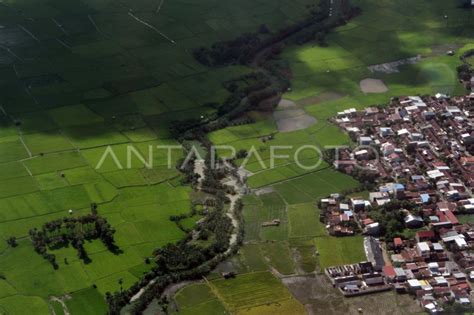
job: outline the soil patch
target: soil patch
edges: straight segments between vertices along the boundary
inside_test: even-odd
[[[281,99],[277,107],[277,109],[282,110],[286,109],[290,109],[296,107],[296,103],[290,100]]]
[[[376,79],[368,78],[361,81],[360,82],[360,88],[362,92],[367,93],[384,93],[388,91],[388,88],[382,80]]]
[[[300,109],[290,109],[282,111],[277,111],[272,114],[276,122],[279,132],[289,132],[297,130],[305,129],[311,126],[316,123],[316,119],[313,117],[308,115],[304,110]]]
[[[268,194],[274,192],[274,188],[272,187],[266,187],[259,189],[255,191],[256,195],[259,195],[257,196]]]

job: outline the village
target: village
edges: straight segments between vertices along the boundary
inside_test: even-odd
[[[332,153],[334,166],[340,171],[351,175],[365,183],[366,191],[349,194],[333,194],[320,200],[318,205],[321,210],[320,218],[331,235],[343,237],[359,234],[365,235],[364,246],[368,262],[326,268],[325,272],[333,284],[346,296],[351,296],[378,292],[392,289],[399,293],[412,294],[424,310],[430,313],[441,312],[445,303],[467,305],[472,304],[471,283],[474,279],[474,199],[471,194],[474,183],[474,136],[472,128],[473,119],[474,92],[469,95],[454,98],[441,94],[431,97],[414,96],[394,98],[387,107],[371,107],[361,111],[350,109],[338,113],[334,121],[339,127],[348,132],[357,147],[340,149]]]

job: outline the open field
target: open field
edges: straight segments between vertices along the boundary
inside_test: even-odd
[[[228,313],[222,304],[217,298],[207,284],[194,284],[184,288],[177,292],[177,293],[174,297],[177,307],[176,308],[176,314],[188,314],[217,315],[228,314]]]
[[[272,311],[277,313],[283,314],[280,308],[287,309],[287,303],[291,303],[293,307],[293,314],[304,314],[304,307],[293,299],[290,293],[282,283],[269,272],[259,272],[240,275],[233,279],[227,280],[221,279],[212,281],[211,285],[215,291],[217,296],[224,301],[231,311],[240,314],[260,314],[259,311],[270,314]],[[262,305],[266,305],[267,309]]]
[[[321,269],[331,266],[341,265],[345,264],[356,263],[367,260],[364,250],[363,243],[363,236],[345,237],[344,238],[327,236],[328,237],[317,237],[315,240],[316,244],[316,248],[319,254],[319,260]]]
[[[326,235],[326,230],[324,224],[319,221],[319,210],[314,203],[309,203],[293,205],[288,208],[289,223],[289,237],[294,238],[322,236]]]

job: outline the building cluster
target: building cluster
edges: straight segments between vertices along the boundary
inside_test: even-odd
[[[325,273],[329,278],[334,287],[338,288],[345,296],[353,296],[391,290],[391,285],[385,281],[383,273],[375,270],[373,266],[370,262],[361,262],[356,264],[351,264],[326,268]]]
[[[431,313],[439,312],[445,303],[471,304],[471,288],[470,281],[474,281],[474,224],[462,224],[464,218],[474,217],[474,199],[471,194],[474,184],[474,145],[473,116],[474,95],[453,98],[439,94],[434,97],[404,97],[393,99],[388,107],[373,107],[360,111],[350,109],[340,112],[335,119],[336,123],[350,134],[353,141],[359,143],[356,148],[339,149],[335,155],[334,166],[341,171],[358,177],[373,179],[371,185],[372,191],[362,197],[334,194],[320,201],[321,217],[331,235],[348,236],[361,233],[366,235],[365,248],[371,270],[364,264],[327,268],[326,273],[336,287],[340,288],[347,295],[374,292],[376,287],[383,288],[387,285],[399,292],[413,294],[425,310]],[[376,217],[372,215],[372,209],[383,209],[383,213],[396,213],[399,236],[387,239],[386,229],[387,222],[378,222]],[[375,237],[386,237],[383,248]],[[375,280],[364,281],[373,278],[383,280],[374,284]]]
[[[470,110],[474,103],[474,97],[468,96],[450,98],[438,94],[437,96],[423,99],[419,97],[403,97],[393,101],[389,107],[370,107],[361,112],[351,108],[337,114],[336,123],[350,134],[353,140],[357,141],[359,145],[356,149],[340,149],[333,164],[336,168],[347,173],[364,172],[377,174],[380,180],[397,178],[397,182],[404,181],[407,186],[405,190],[406,198],[422,200],[427,198],[420,195],[436,196],[441,190],[447,199],[456,199],[461,195],[469,195],[464,186],[470,187],[474,186],[474,159],[471,155],[474,151],[474,134],[472,130],[472,120],[474,112]]]

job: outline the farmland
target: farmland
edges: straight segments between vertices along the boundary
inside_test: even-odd
[[[354,237],[341,238],[333,237],[320,237],[316,238],[316,248],[318,249],[320,258],[320,267],[323,269],[330,266],[341,265],[355,263],[366,260],[366,258],[363,246],[363,238],[356,236]]]
[[[204,315],[211,314],[228,314],[228,313],[222,304],[217,298],[209,286],[205,284],[195,284],[186,287],[178,292],[175,296],[175,300],[177,305],[177,314],[200,314]]]
[[[284,314],[282,310],[288,309],[288,304],[292,305],[293,314],[304,314],[304,307],[294,300],[284,285],[279,282],[270,272],[259,272],[257,273],[250,273],[229,281],[221,279],[211,282],[211,285],[216,292],[228,306],[230,310],[238,314],[262,314],[261,312],[269,314],[273,312]]]

